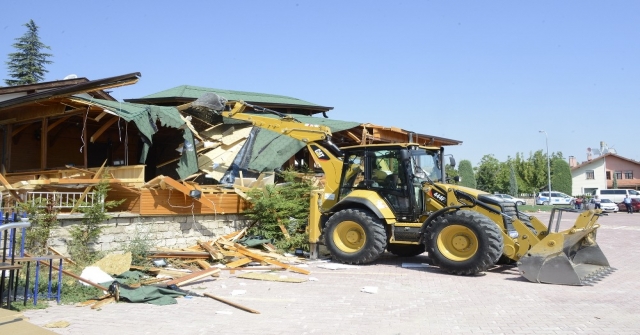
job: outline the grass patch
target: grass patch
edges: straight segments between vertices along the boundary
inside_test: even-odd
[[[49,307],[50,302],[56,302],[56,295],[58,288],[58,272],[54,270],[52,273],[51,292],[51,298],[47,298],[48,290],[48,275],[49,271],[45,266],[41,267],[40,278],[38,285],[38,301],[36,305],[33,304],[33,287],[35,280],[35,273],[34,265],[31,263],[31,270],[29,282],[29,297],[25,306],[23,297],[25,282],[25,268],[20,271],[20,275],[18,279],[18,290],[17,301],[11,302],[11,309],[21,311],[31,309],[43,309]],[[73,304],[85,301],[93,298],[102,296],[104,293],[100,290],[91,286],[85,286],[81,284],[75,279],[63,274],[62,280],[61,301],[62,305]]]

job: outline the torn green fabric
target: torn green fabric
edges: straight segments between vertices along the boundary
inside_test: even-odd
[[[142,165],[146,160],[150,147],[152,144],[152,137],[157,131],[156,122],[160,121],[161,126],[182,129],[184,140],[193,143],[193,134],[189,128],[185,126],[185,122],[178,111],[175,107],[170,107],[138,104],[98,99],[90,99],[74,96],[74,99],[82,100],[92,104],[100,106],[122,118],[128,122],[134,122],[140,133],[143,141],[143,147],[141,151],[140,162]],[[181,179],[198,172],[197,159],[195,150],[191,151],[185,150],[177,165],[176,170]]]

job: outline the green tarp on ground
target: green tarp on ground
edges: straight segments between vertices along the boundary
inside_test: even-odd
[[[156,305],[163,305],[176,304],[177,302],[175,298],[187,295],[186,293],[162,287],[154,286],[143,286],[136,288],[127,287],[127,283],[138,282],[144,277],[144,274],[138,271],[127,271],[119,275],[113,277],[119,284],[119,290],[120,300],[122,300],[134,303],[148,303]],[[102,283],[103,286],[109,286],[113,283]]]

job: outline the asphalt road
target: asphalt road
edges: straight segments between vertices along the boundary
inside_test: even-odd
[[[386,255],[375,264],[333,270],[322,267],[336,263],[308,262],[309,276],[288,272],[279,273],[288,277],[310,279],[300,284],[242,279],[224,271],[220,278],[201,281],[184,287],[196,292],[216,295],[260,312],[252,314],[206,297],[181,298],[176,305],[160,306],[145,304],[120,303],[107,305],[100,310],[92,310],[88,307],[62,306],[55,305],[45,310],[31,310],[24,313],[33,323],[42,326],[48,323],[65,320],[71,324],[66,328],[49,329],[60,334],[262,334],[483,334],[640,334],[640,214],[615,213],[601,218],[597,241],[613,267],[617,270],[593,286],[567,286],[532,283],[521,277],[516,268],[500,267],[477,276],[455,276],[442,273],[438,268],[428,266],[425,255],[402,259]],[[562,226],[570,226],[577,214],[565,214]],[[549,213],[537,213],[543,221],[548,220]]]

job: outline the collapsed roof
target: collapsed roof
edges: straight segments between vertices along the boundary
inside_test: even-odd
[[[96,183],[98,167],[106,165],[122,170],[110,180],[131,192],[162,175],[177,180],[194,181],[198,184],[231,184],[241,171],[248,175],[276,169],[286,165],[313,164],[304,154],[304,143],[268,130],[255,128],[248,124],[214,115],[203,115],[176,108],[186,102],[191,102],[208,92],[214,92],[231,101],[240,100],[294,115],[300,122],[328,126],[333,134],[333,141],[339,146],[373,143],[414,142],[427,145],[459,145],[460,141],[416,133],[402,129],[326,118],[326,113],[332,108],[289,97],[258,93],[213,89],[185,85],[136,99],[127,99],[123,102],[115,101],[104,89],[133,84],[139,80],[140,72],[91,81],[84,78],[21,86],[0,88],[0,144],[3,149],[1,171],[7,178],[0,178],[5,191],[21,188],[82,187]],[[324,117],[313,117],[320,112]]]

